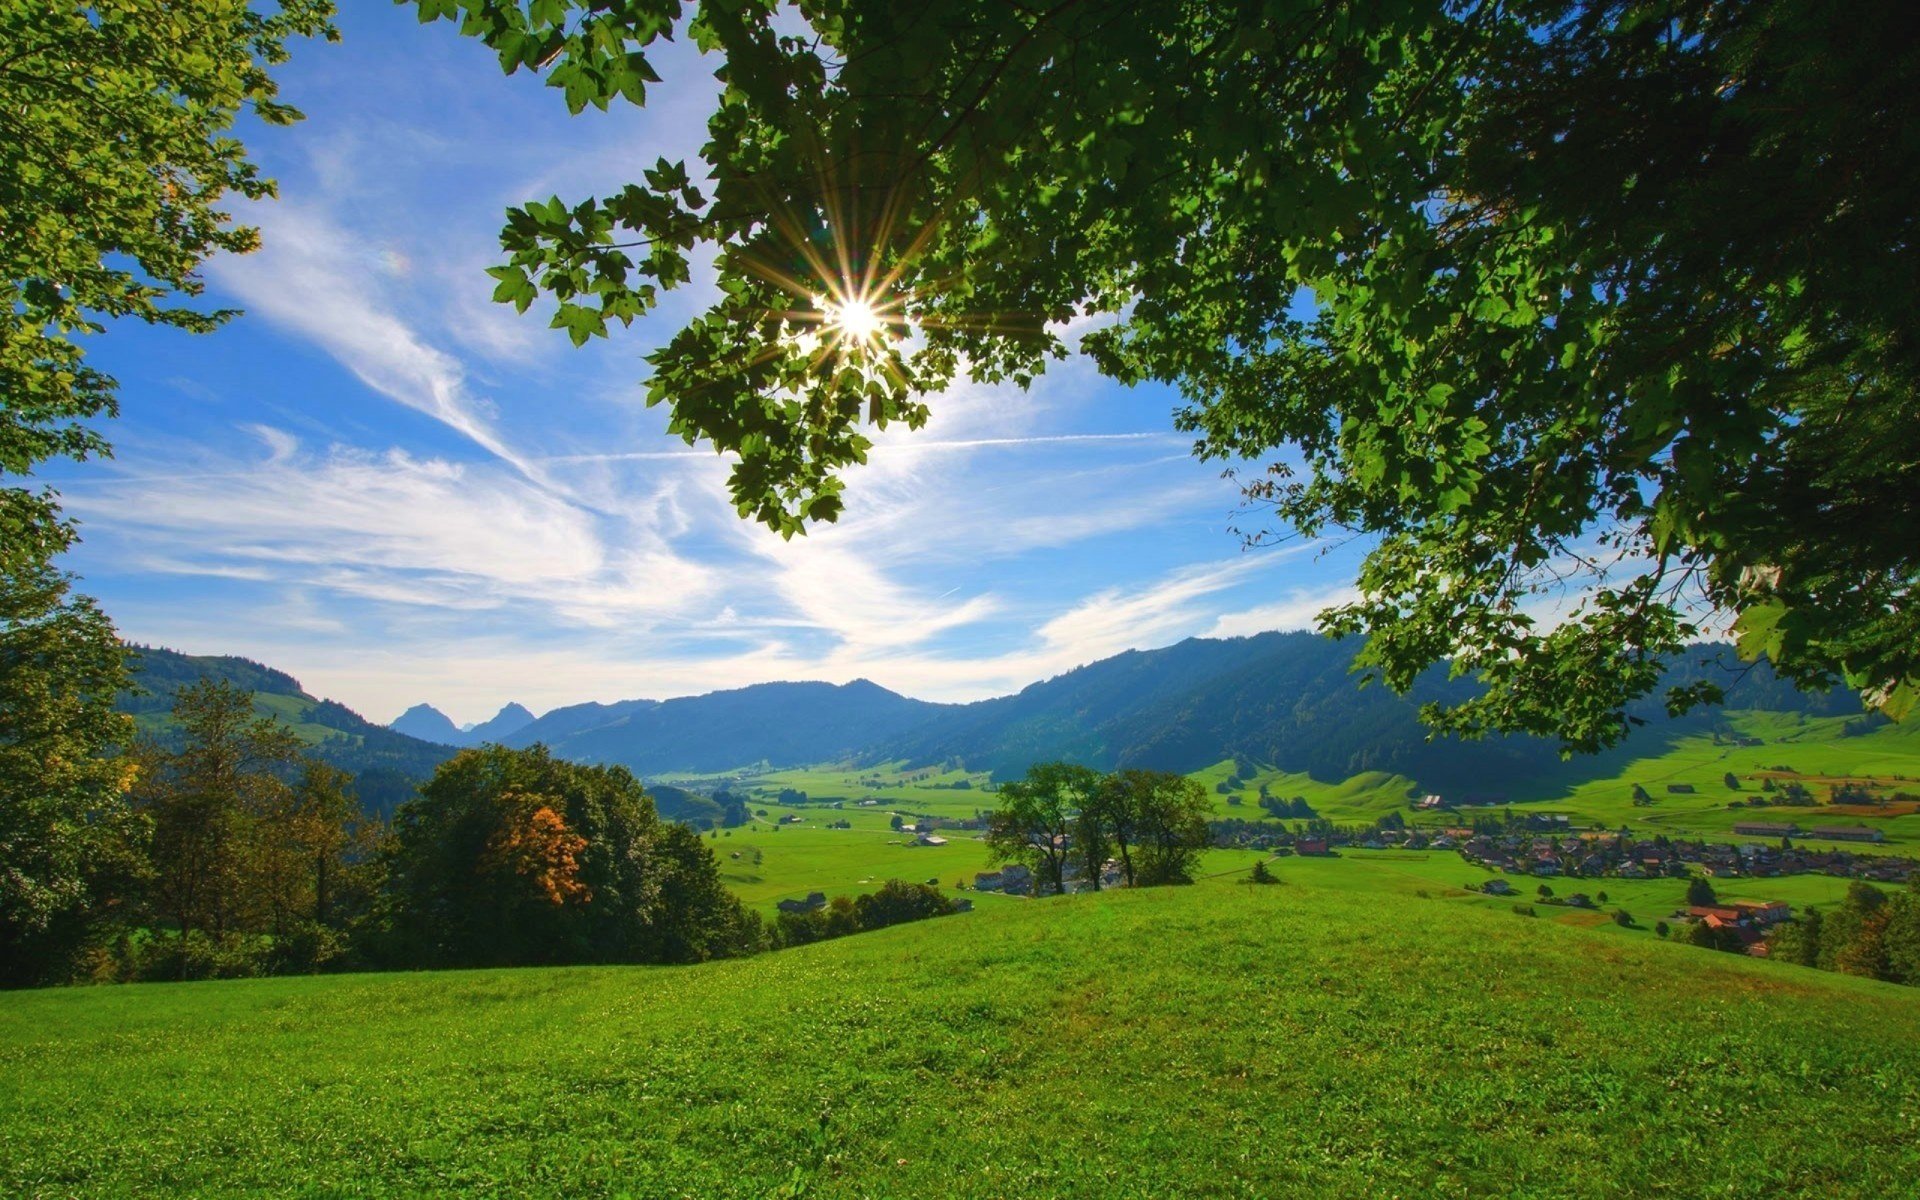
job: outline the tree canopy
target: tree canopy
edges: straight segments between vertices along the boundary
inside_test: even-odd
[[[84,339],[123,317],[202,333],[231,315],[192,306],[202,287],[194,271],[210,253],[252,249],[256,231],[228,220],[222,197],[260,198],[273,192],[230,130],[243,110],[270,124],[286,124],[300,115],[277,100],[269,68],[284,61],[290,37],[331,34],[329,0],[283,0],[271,12],[243,0],[200,0],[188,7],[161,0],[27,1],[0,6],[0,865],[0,946],[10,960],[0,979],[56,977],[110,903],[110,878],[124,873],[134,820],[123,802],[132,764],[116,757],[132,728],[111,706],[129,680],[111,621],[53,563],[76,537],[52,490],[31,480],[42,462],[106,454],[108,441],[91,422],[115,413],[115,380],[86,363]]]
[[[1845,680],[1896,717],[1920,696],[1920,624],[1912,605],[1920,511],[1920,339],[1910,298],[1920,267],[1912,197],[1920,177],[1916,28],[1893,6],[1865,6],[1840,20],[1814,0],[1542,0],[1333,5],[1307,0],[1190,3],[804,0],[793,22],[772,2],[684,5],[678,0],[416,0],[422,19],[453,18],[497,50],[505,69],[542,71],[573,109],[646,100],[651,45],[681,29],[714,55],[723,89],[698,163],[660,161],[616,194],[510,209],[496,297],[524,309],[542,301],[577,343],[643,316],[711,254],[719,298],[650,357],[649,401],[670,406],[672,432],[737,456],[730,483],[739,511],[789,535],[842,510],[842,470],[865,459],[869,427],[925,421],[930,398],[957,377],[1026,383],[1069,348],[1065,322],[1093,318],[1079,345],[1114,380],[1173,384],[1199,455],[1244,466],[1248,540],[1360,532],[1372,540],[1355,601],[1323,614],[1325,629],[1367,637],[1359,666],[1400,689],[1443,660],[1488,685],[1473,698],[1426,709],[1443,730],[1544,732],[1585,750],[1617,742],[1631,722],[1625,711],[1713,615],[1732,620],[1742,648],[1809,686]],[[1719,696],[1704,680],[1664,697],[1674,712]],[[1566,598],[1571,610],[1549,620],[1541,596]]]

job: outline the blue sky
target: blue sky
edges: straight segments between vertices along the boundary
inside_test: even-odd
[[[867,678],[917,697],[962,700],[1003,693],[1127,648],[1309,625],[1314,611],[1347,592],[1356,554],[1295,545],[1246,553],[1228,530],[1239,493],[1172,431],[1170,392],[1112,386],[1080,359],[1059,364],[1031,390],[962,386],[935,400],[927,428],[886,432],[868,467],[853,472],[843,520],[792,543],[736,517],[724,494],[725,460],[664,434],[664,413],[642,405],[643,355],[706,302],[701,278],[632,330],[578,350],[543,321],[488,300],[504,207],[555,193],[571,200],[617,187],[659,156],[693,158],[713,85],[707,68],[682,45],[667,49],[650,107],[569,117],[558,93],[525,76],[504,78],[486,48],[380,0],[346,0],[340,46],[303,45],[280,74],[284,95],[309,115],[291,130],[244,130],[256,157],[280,183],[280,199],[243,212],[263,232],[260,252],[208,264],[208,302],[246,312],[212,337],[118,325],[91,352],[123,385],[114,459],[50,471],[86,539],[70,561],[131,640],[258,658],[382,722],[422,699],[470,722],[515,699],[538,711],[576,701],[690,694],[766,680]]]

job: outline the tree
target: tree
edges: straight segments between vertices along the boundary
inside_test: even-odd
[[[1723,783],[1728,789],[1738,791],[1741,787],[1738,777],[1733,772],[1727,772],[1723,777]]]
[[[233,224],[218,206],[230,192],[251,200],[274,194],[230,129],[242,110],[268,125],[286,125],[301,115],[278,100],[268,68],[285,61],[287,40],[301,36],[332,36],[329,4],[315,0],[282,0],[277,12],[263,13],[241,0],[208,0],[186,15],[162,0],[128,0],[108,6],[42,3],[10,6],[0,21],[0,132],[0,210],[8,214],[0,242],[0,473],[23,476],[38,460],[104,454],[107,442],[85,422],[115,412],[114,380],[86,365],[81,338],[101,332],[106,320],[127,317],[195,332],[210,330],[232,315],[174,303],[202,292],[194,270],[214,252],[244,253],[257,245],[257,230]],[[44,562],[70,539],[50,492],[0,486],[0,558]]]
[[[1260,859],[1255,861],[1250,870],[1248,882],[1252,884],[1263,885],[1276,884],[1280,882],[1270,869],[1265,859]]]
[[[22,561],[0,551],[0,986],[55,981],[70,975],[78,955],[116,914],[142,873],[143,823],[124,801],[136,764],[113,751],[130,737],[132,722],[112,709],[114,695],[128,685],[124,657],[109,622],[88,599],[71,597],[69,579],[42,562]]]
[[[1135,853],[1145,833],[1146,811],[1150,803],[1150,794],[1158,784],[1160,776],[1153,772],[1139,769],[1122,769],[1101,778],[1091,804],[1099,812],[1104,833],[1118,857],[1124,882],[1129,888],[1139,881]]]
[[[1191,882],[1193,865],[1208,842],[1208,821],[1212,811],[1203,789],[1192,779],[1168,772],[1143,772],[1144,781],[1136,792],[1140,805],[1137,820],[1136,880],[1142,887]]]
[[[115,381],[86,363],[83,340],[121,316],[200,332],[230,316],[172,304],[201,290],[193,271],[210,252],[251,249],[255,231],[231,224],[217,206],[228,191],[256,199],[273,191],[228,131],[242,107],[269,124],[285,124],[299,114],[277,101],[267,67],[283,62],[289,37],[331,33],[324,2],[290,0],[269,16],[241,0],[214,0],[185,11],[162,0],[126,0],[112,5],[27,3],[0,12],[0,331],[0,863],[0,982],[58,979],[73,966],[72,955],[109,921],[142,872],[131,848],[140,833],[124,802],[129,761],[113,757],[129,734],[110,706],[126,683],[118,638],[106,617],[50,564],[76,540],[52,489],[25,484],[37,464],[56,458],[83,459],[108,452],[107,441],[89,422],[115,413]]]
[[[1824,919],[1818,909],[1808,909],[1801,917],[1778,926],[1769,941],[1769,959],[1809,967],[1817,966],[1820,958]]]
[[[151,822],[151,900],[156,913],[172,922],[183,938],[197,931],[217,940],[233,934],[266,932],[285,893],[275,875],[294,803],[289,779],[304,766],[303,744],[283,723],[255,712],[251,694],[224,680],[204,679],[177,691],[172,712],[179,739],[178,750],[150,749],[149,768],[137,782],[131,798]]]
[[[1076,816],[1096,792],[1100,776],[1088,768],[1060,761],[1032,765],[1023,779],[1004,783],[998,791],[999,807],[990,815],[984,839],[993,863],[1016,862],[1028,866],[1040,884],[1058,893],[1065,891],[1065,871],[1070,855],[1070,841]]]
[[[693,829],[660,819],[639,783],[622,767],[586,767],[557,760],[540,744],[521,751],[493,745],[463,752],[441,766],[413,800],[396,811],[374,948],[376,955],[393,966],[465,966],[576,962],[682,962],[747,952],[758,947],[760,927],[721,884],[712,852]]]
[[[874,893],[859,896],[854,902],[859,925],[862,930],[869,930],[951,914],[954,904],[934,887],[890,878]]]
[[[1705,876],[1694,876],[1689,879],[1686,895],[1686,901],[1689,906],[1706,907],[1718,904],[1717,895],[1710,881]]]
[[[533,202],[509,212],[496,298],[525,309],[544,296],[575,343],[646,314],[716,248],[720,297],[650,356],[649,402],[670,404],[672,431],[740,455],[729,484],[740,510],[789,535],[842,510],[840,470],[866,458],[866,425],[925,422],[929,397],[958,376],[1026,382],[1068,348],[1061,324],[1079,315],[1105,318],[1079,345],[1111,379],[1175,385],[1204,457],[1293,460],[1245,482],[1250,504],[1272,510],[1246,537],[1359,530],[1374,536],[1354,600],[1322,614],[1328,632],[1367,634],[1359,665],[1402,691],[1435,662],[1480,677],[1482,693],[1424,713],[1441,730],[1544,732],[1586,751],[1624,736],[1626,702],[1649,692],[1712,608],[1735,615],[1740,648],[1810,686],[1843,678],[1897,717],[1920,696],[1911,530],[1920,514],[1920,318],[1904,300],[1920,257],[1915,29],[1896,5],[1833,19],[1815,0],[1474,4],[1424,0],[1325,16],[1318,7],[1093,2],[1029,6],[841,0],[804,7],[701,5],[690,34],[726,65],[701,164],[661,161],[605,199]],[[610,7],[589,1],[417,0],[423,18],[457,18],[512,70],[544,71],[572,109],[646,100],[648,46],[672,27],[680,0]],[[1563,621],[1537,623],[1528,600],[1566,588],[1577,598]],[[1719,696],[1704,679],[1665,697],[1675,712]]]

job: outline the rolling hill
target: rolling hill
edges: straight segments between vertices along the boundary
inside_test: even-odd
[[[1170,1196],[1896,1197],[1920,1177],[1920,1012],[1905,989],[1598,929],[1570,928],[1473,900],[1393,892],[1349,893],[1290,878],[1257,890],[1229,883],[1018,902],[750,959],[679,968],[582,968],[339,976],[0,994],[0,1191],[9,1194],[402,1194],[1061,1197]]]
[[[166,741],[172,734],[169,712],[176,690],[203,678],[221,679],[253,694],[255,711],[281,719],[312,747],[316,756],[354,775],[358,797],[368,810],[384,815],[412,795],[415,785],[456,752],[452,746],[426,742],[369,721],[343,705],[309,695],[293,676],[244,658],[225,656],[191,656],[158,647],[131,646],[137,691],[119,696],[116,707],[133,714],[143,733]]]

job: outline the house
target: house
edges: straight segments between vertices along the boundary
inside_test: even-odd
[[[1746,921],[1758,925],[1774,925],[1791,919],[1792,911],[1790,905],[1780,901],[1761,902],[1740,900],[1728,901],[1728,906],[1739,912]]]
[[[915,844],[922,846],[935,847],[948,845],[948,839],[929,833],[921,833],[915,840]]]
[[[1833,840],[1872,842],[1876,843],[1884,841],[1884,832],[1878,829],[1862,826],[1822,826],[1811,829],[1811,837]]]
[[[963,897],[953,900],[952,912],[957,913],[971,912],[973,908],[972,900]]]
[[[1415,809],[1428,811],[1440,809],[1444,806],[1443,798],[1437,794],[1429,794],[1421,797],[1414,805]]]
[[[1573,907],[1582,908],[1594,908],[1593,902],[1586,893],[1573,893],[1566,898],[1566,904]]]
[[[1485,895],[1508,896],[1514,894],[1512,887],[1503,879],[1492,879],[1487,881],[1482,885],[1481,890]]]
[[[1777,838],[1799,836],[1802,831],[1795,823],[1787,823],[1747,821],[1734,823],[1733,833],[1742,836]]]
[[[1326,839],[1303,839],[1296,843],[1296,852],[1301,855],[1327,855],[1329,851]]]
[[[822,892],[816,891],[809,893],[805,900],[783,900],[778,902],[777,909],[782,913],[804,914],[824,908],[827,902],[827,896]]]
[[[1000,891],[1004,886],[1004,877],[1002,871],[976,873],[973,887],[978,891]]]
[[[1031,871],[1023,864],[1011,864],[1001,870],[1003,892],[1013,895],[1025,895],[1033,889],[1033,881]]]
[[[1744,919],[1739,909],[1729,906],[1689,906],[1685,914],[1692,919],[1705,921],[1714,928],[1737,925]]]

